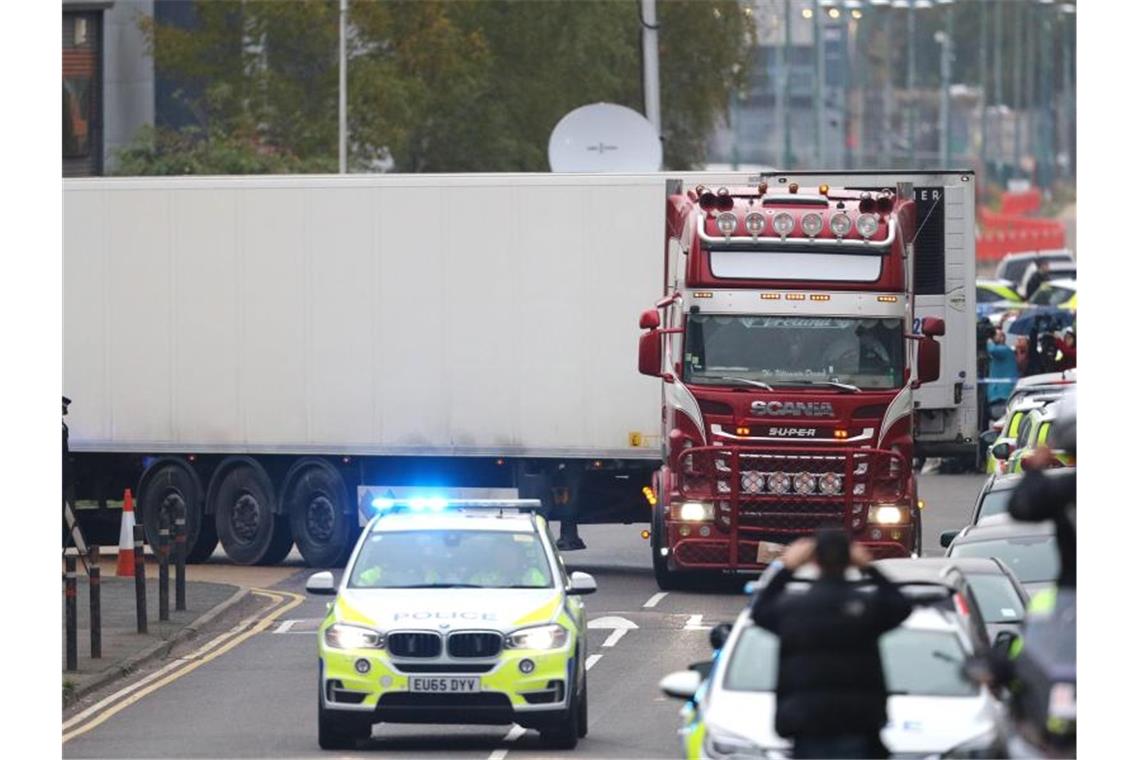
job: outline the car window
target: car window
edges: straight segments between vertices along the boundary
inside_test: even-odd
[[[978,602],[985,623],[1007,623],[1018,622],[1024,618],[1024,608],[1015,587],[1008,577],[1001,573],[971,574],[967,573],[966,578]]]
[[[991,490],[982,499],[978,512],[978,520],[996,515],[1003,514],[1008,512],[1008,505],[1014,489]]]
[[[1054,536],[1027,536],[1008,539],[999,539],[958,544],[952,547],[949,557],[995,557],[1003,561],[1022,583],[1046,582],[1055,580],[1059,570],[1059,557]]]
[[[1018,433],[1022,419],[1025,415],[1025,411],[1017,411],[1019,412],[1014,412],[1010,418],[1007,431],[1003,431],[1003,437],[1015,437]]]
[[[1049,435],[1051,428],[1051,423],[1046,421],[1041,423],[1039,426],[1035,440],[1037,446],[1045,445],[1049,439]]]
[[[978,689],[961,673],[966,654],[958,637],[953,632],[922,631],[899,628],[880,637],[880,650],[887,688],[890,693],[937,696],[973,696]],[[775,635],[759,627],[749,626],[742,633],[734,648],[725,673],[724,688],[730,690],[772,692],[777,686],[779,640]]]
[[[1015,445],[1014,448],[1019,449],[1024,447],[1029,439],[1029,436],[1034,424],[1033,418],[1026,418],[1019,427]]]
[[[552,584],[551,569],[539,537],[530,532],[430,530],[380,532],[371,534],[362,547],[352,570],[349,588],[408,588],[440,586],[507,588],[549,588]]]

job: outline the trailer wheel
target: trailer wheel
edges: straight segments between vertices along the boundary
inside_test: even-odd
[[[164,520],[173,531],[175,518],[180,514],[186,515],[187,546],[191,548],[187,556],[187,561],[198,561],[211,553],[217,541],[211,526],[208,530],[203,530],[203,501],[201,484],[195,472],[179,461],[167,459],[158,461],[147,470],[141,479],[139,487],[138,515],[145,532],[147,542],[153,549],[159,546],[159,531]],[[199,547],[209,545],[203,557],[195,555]],[[214,543],[210,544],[212,535]]]
[[[251,462],[243,462],[232,467],[223,477],[214,493],[214,509],[216,530],[220,541],[228,557],[238,564],[247,565],[277,563],[288,554],[291,544],[288,521],[273,512],[274,501],[272,487],[268,477],[262,468]]]
[[[331,567],[342,563],[342,557],[347,558],[345,547],[350,545],[356,510],[347,511],[348,501],[344,481],[339,472],[325,461],[317,459],[300,461],[287,476],[283,502],[298,549],[310,567]]]

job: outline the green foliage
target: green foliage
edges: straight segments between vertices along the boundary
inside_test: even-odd
[[[635,0],[388,0],[384,2],[350,2],[348,96],[350,169],[360,172],[386,167],[409,172],[480,171],[547,171],[546,142],[557,121],[571,109],[593,102],[613,102],[641,111],[642,99],[639,3]],[[196,25],[191,29],[163,26],[149,19],[142,22],[160,74],[178,82],[201,127],[176,133],[147,130],[119,154],[119,174],[145,174],[303,172],[335,170],[337,153],[338,9],[337,1],[267,2],[213,0],[195,3]],[[658,3],[661,94],[666,168],[687,169],[703,164],[705,144],[747,68],[752,26],[738,0],[677,0]]]

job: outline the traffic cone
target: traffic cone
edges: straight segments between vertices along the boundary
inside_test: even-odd
[[[133,535],[135,523],[132,494],[130,489],[126,489],[124,493],[124,500],[122,512],[120,540],[116,576],[121,577],[135,577],[134,543]]]

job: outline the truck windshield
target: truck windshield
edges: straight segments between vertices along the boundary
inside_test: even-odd
[[[695,314],[688,316],[684,360],[684,381],[699,384],[722,384],[725,377],[762,382],[774,386],[836,381],[868,389],[898,388],[902,385],[904,360],[903,320],[899,318],[862,318]]]

